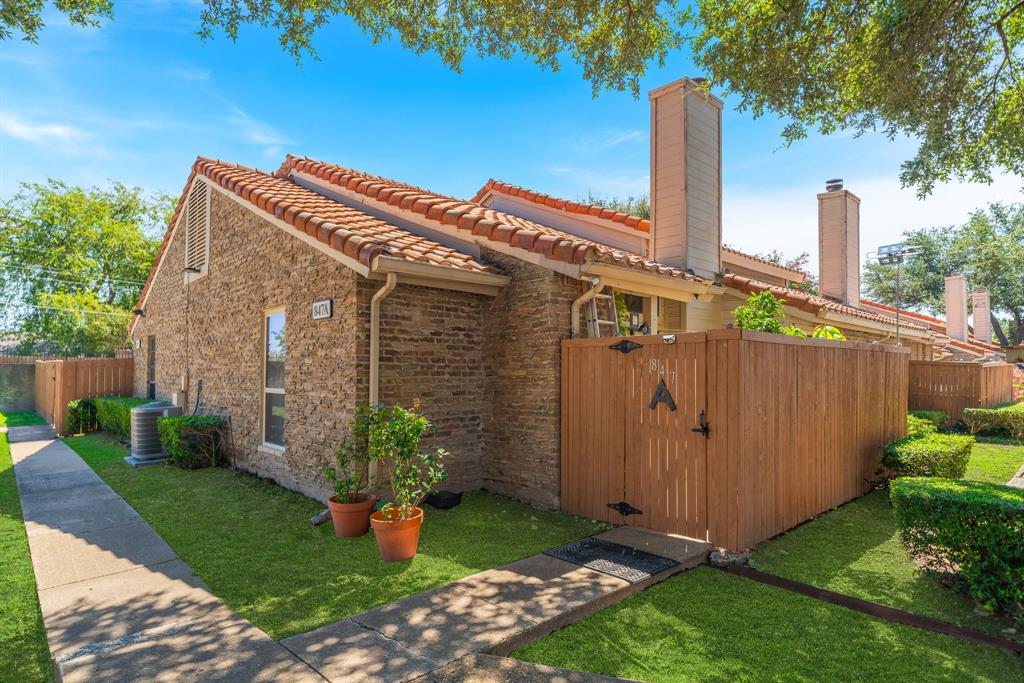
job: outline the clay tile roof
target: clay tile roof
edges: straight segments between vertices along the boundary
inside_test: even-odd
[[[894,326],[896,322],[893,317],[868,311],[824,297],[810,294],[796,289],[784,287],[730,273],[724,276],[722,281],[724,285],[747,294],[770,291],[777,297],[783,300],[785,304],[817,315],[822,309]],[[918,329],[926,332],[926,327],[900,320],[901,327]]]
[[[284,178],[295,172],[314,176],[322,181],[422,215],[426,218],[493,242],[501,242],[560,261],[577,264],[588,260],[613,264],[674,278],[701,281],[698,277],[682,270],[652,261],[637,254],[596,242],[513,215],[488,208],[474,201],[463,201],[420,188],[338,166],[289,155],[276,175]]]
[[[744,252],[727,245],[722,244],[721,249],[724,252],[728,252],[734,254],[762,263],[806,277],[807,274],[803,271],[782,265],[761,257]]]
[[[166,249],[195,175],[201,175],[248,202],[257,210],[284,221],[297,231],[314,237],[326,245],[367,266],[378,256],[387,256],[463,270],[485,273],[497,273],[495,269],[479,262],[473,257],[393,225],[298,185],[289,178],[218,160],[198,156],[186,183],[155,259],[158,264]],[[156,271],[153,267],[139,298],[139,307],[146,296]]]
[[[485,197],[488,192],[496,192],[523,199],[542,205],[571,213],[585,214],[602,218],[642,232],[650,232],[650,220],[611,210],[601,206],[562,199],[490,178],[485,185],[479,189],[472,201],[477,204]]]
[[[1003,347],[971,336],[967,342],[951,339],[949,343],[961,349],[973,351],[982,355],[991,352],[1004,351]],[[937,317],[905,309],[899,309],[901,321],[904,316],[911,319],[926,322],[933,331],[946,333],[946,321]],[[870,308],[884,311],[894,315],[897,309],[895,307],[878,302],[861,298],[861,304]]]

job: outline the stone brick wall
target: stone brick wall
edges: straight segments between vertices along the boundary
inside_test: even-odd
[[[417,398],[422,402],[422,411],[434,425],[434,435],[424,441],[424,446],[445,448],[452,456],[447,463],[448,480],[442,486],[455,490],[479,489],[482,483],[483,425],[486,373],[481,350],[485,345],[480,323],[489,297],[448,290],[399,284],[381,303],[379,399],[388,405],[397,404],[409,408]],[[361,402],[368,399],[370,299],[384,281],[358,278],[358,321],[359,394]]]
[[[369,300],[383,282],[365,279],[219,193],[212,193],[209,274],[184,286],[184,241],[175,239],[170,245],[133,336],[142,342],[135,352],[135,394],[146,395],[147,335],[157,335],[157,397],[194,408],[196,380],[203,380],[199,413],[229,415],[237,466],[319,499],[330,493],[323,475],[356,405],[368,399],[369,351]],[[482,482],[483,429],[487,371],[483,358],[484,340],[481,323],[488,296],[400,284],[382,303],[380,399],[407,406],[418,397],[437,430],[428,443],[442,446],[452,453],[446,486],[457,489],[478,488]],[[279,307],[286,308],[286,390],[285,451],[282,455],[262,448],[263,324],[266,310]],[[310,319],[313,300],[333,298],[333,319],[318,321]]]
[[[560,382],[561,339],[569,337],[571,302],[585,290],[583,284],[542,267],[485,249],[482,259],[499,267],[514,280],[490,304],[483,320],[486,373],[488,377],[484,429],[483,479],[485,487],[494,492],[518,498],[542,507],[557,508],[559,503],[560,475]]]

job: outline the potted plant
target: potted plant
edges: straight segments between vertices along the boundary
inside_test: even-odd
[[[351,427],[336,453],[334,467],[326,467],[324,474],[333,486],[335,494],[327,500],[336,535],[343,537],[360,537],[368,532],[370,524],[370,516],[377,502],[376,496],[369,492],[372,488],[369,473],[369,436],[378,414],[378,409],[365,405],[359,405],[356,410]]]
[[[416,555],[424,511],[418,505],[446,476],[442,461],[449,454],[441,448],[420,451],[420,440],[431,428],[430,422],[420,413],[418,400],[411,411],[398,406],[380,411],[378,420],[370,432],[370,454],[386,469],[394,500],[371,515],[371,522],[382,558],[386,562],[409,560]]]

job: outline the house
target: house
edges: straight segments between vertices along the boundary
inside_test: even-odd
[[[329,490],[322,473],[359,401],[411,404],[418,397],[436,428],[435,439],[452,453],[448,485],[459,490],[481,487],[549,508],[559,505],[560,340],[572,336],[615,334],[618,327],[597,306],[613,291],[623,295],[634,331],[669,333],[723,328],[750,292],[770,290],[784,299],[787,318],[807,331],[823,323],[839,327],[849,338],[894,343],[897,324],[886,311],[864,306],[859,297],[858,198],[840,185],[818,195],[822,254],[821,297],[791,287],[803,274],[721,246],[721,102],[703,93],[696,81],[684,79],[652,91],[651,221],[491,180],[469,201],[328,163],[289,155],[274,173],[201,157],[194,163],[132,320],[136,394],[171,401],[190,411],[228,416],[235,465],[322,500]],[[923,321],[904,320],[899,335],[916,357],[929,358],[940,336]]]

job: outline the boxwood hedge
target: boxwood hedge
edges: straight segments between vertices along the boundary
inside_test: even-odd
[[[1016,439],[1024,439],[1024,403],[1018,403],[990,409],[963,409],[963,419],[971,434],[1006,435]]]
[[[907,418],[908,426],[908,437],[913,437],[924,436],[928,434],[935,433],[937,430],[933,422],[929,420],[914,416],[913,414],[908,414]]]
[[[908,415],[919,419],[926,420],[934,425],[935,430],[937,431],[943,428],[949,419],[947,414],[941,411],[929,410],[916,410],[908,412]]]
[[[928,433],[922,435],[912,435],[886,445],[882,461],[885,466],[900,476],[907,476],[960,478],[964,475],[974,442],[974,437],[963,435]]]
[[[65,426],[69,433],[81,433],[93,431],[97,428],[96,407],[93,399],[85,398],[72,400],[68,402],[67,406]]]
[[[952,570],[960,588],[992,609],[1007,613],[1024,622],[1024,490],[990,483],[932,478],[900,478],[891,483],[890,496],[903,543],[911,554],[928,570],[945,573]]]
[[[100,428],[124,440],[130,437],[130,414],[131,408],[148,403],[149,400],[130,397],[100,397],[92,399],[96,409],[96,418]]]
[[[158,418],[157,429],[162,448],[168,454],[170,463],[184,469],[196,469],[206,467],[215,467],[224,463],[225,431],[226,422],[223,417],[204,415]]]

